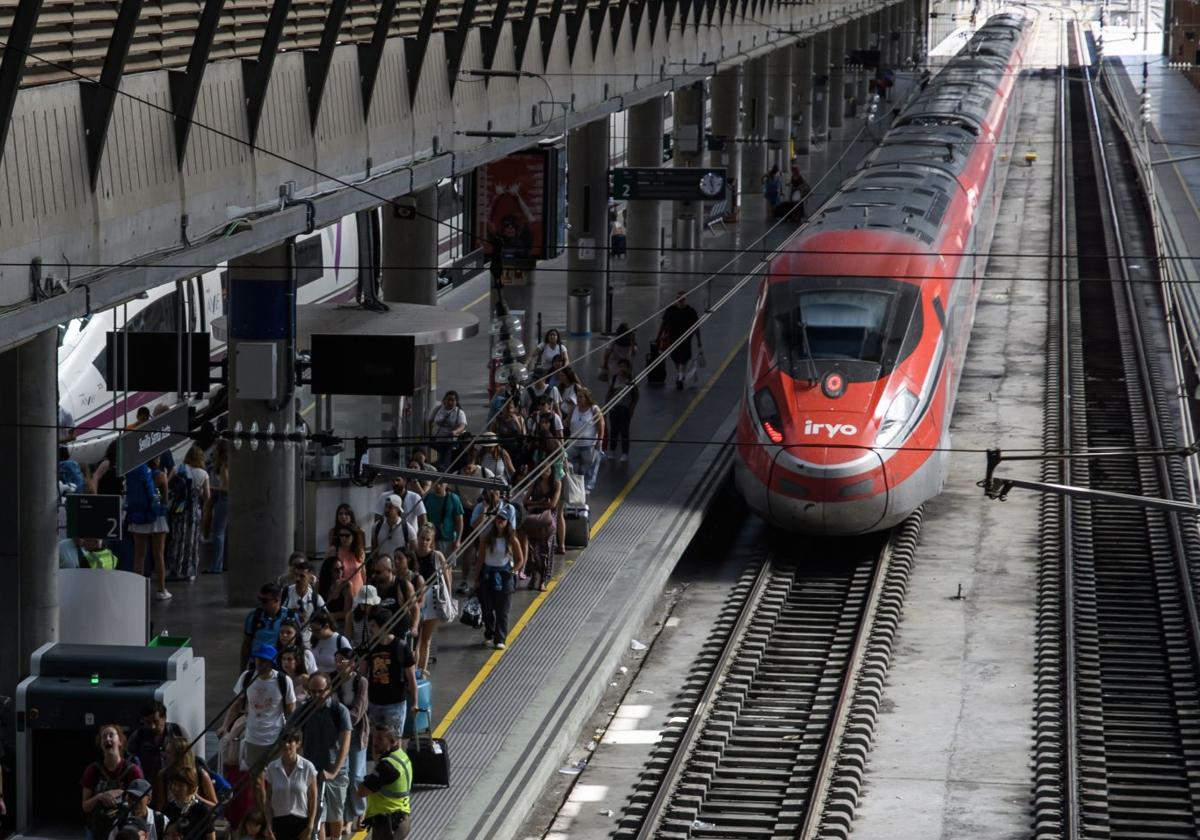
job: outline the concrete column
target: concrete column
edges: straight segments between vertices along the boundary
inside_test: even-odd
[[[868,96],[871,72],[868,68],[860,66],[856,72],[855,83],[855,98],[858,112],[862,113],[865,108]],[[865,50],[870,48],[872,27],[871,16],[867,15],[857,19],[857,33],[855,49]]]
[[[792,65],[794,53],[798,52],[795,46],[787,46],[770,53],[768,62],[769,82],[768,88],[770,97],[768,134],[770,142],[768,149],[768,166],[778,166],[785,174],[790,166],[791,156],[790,146],[792,95]]]
[[[830,85],[830,40],[828,31],[816,34],[812,40],[814,85],[812,126],[814,135],[818,138],[825,138],[828,132],[831,94]]]
[[[245,431],[256,422],[260,432],[272,423],[278,432],[295,422],[293,358],[286,341],[295,319],[294,276],[278,267],[292,264],[288,242],[229,262],[230,428],[240,422]],[[231,448],[229,500],[229,572],[228,599],[231,606],[253,606],[262,583],[273,580],[285,569],[288,554],[293,550],[296,513],[296,453],[292,446],[277,444],[271,451],[263,444],[255,450],[247,443]],[[261,359],[264,346],[275,348],[275,399],[263,399],[258,388],[265,377],[254,370],[253,359]]]
[[[811,151],[811,145],[813,110],[813,40],[809,39],[798,43],[793,55],[793,77],[794,81],[792,117],[795,128],[795,150],[797,155],[808,155]]]
[[[9,572],[4,586],[0,588],[0,607],[8,618],[6,632],[0,635],[0,693],[13,696],[16,685],[28,672],[30,654],[37,648],[58,638],[56,433],[57,413],[57,331],[53,329],[41,332],[29,342],[0,354],[0,386],[5,396],[0,405],[0,455],[8,468],[6,481],[0,483],[0,516],[6,538],[0,546],[0,561]]]
[[[629,272],[626,276],[627,285],[658,285],[658,250],[660,243],[660,210],[658,201],[636,200],[627,204],[626,221],[628,253],[625,264]],[[628,109],[627,140],[627,158],[629,166],[656,167],[662,165],[663,97],[656,96]]]
[[[846,45],[847,25],[840,25],[829,31],[830,72],[828,122],[830,128],[839,128],[843,126],[846,100]]]
[[[747,141],[742,151],[742,171],[740,192],[747,208],[757,208],[758,212],[763,212],[763,201],[753,199],[761,196],[761,180],[767,169],[765,142],[769,99],[767,57],[761,57],[747,62],[743,133]]]
[[[703,143],[704,87],[698,83],[677,89],[674,96],[673,124],[674,142],[673,167],[678,168],[699,167],[702,161]],[[680,257],[689,256],[699,244],[703,221],[703,208],[701,202],[685,201],[675,201],[672,208],[673,228],[673,244],[672,263],[680,264]],[[681,252],[682,248],[688,249],[688,255]]]
[[[899,11],[900,5],[896,3],[886,7],[882,12],[881,49],[882,60],[885,67],[896,69],[898,62],[897,46],[899,42],[892,37],[898,30]]]
[[[583,338],[590,332],[602,332],[604,328],[607,290],[605,272],[608,243],[607,203],[608,195],[609,131],[608,118],[596,120],[570,132],[568,142],[568,216],[570,228],[568,235],[568,257],[569,281],[566,285],[568,293],[577,288],[587,288],[591,293],[590,325],[582,325],[585,331],[573,334]]]
[[[741,89],[743,78],[742,67],[739,65],[714,74],[711,86],[711,102],[713,134],[726,137],[724,148],[713,153],[712,160],[714,166],[726,168],[728,178],[735,182],[728,185],[727,190],[731,211],[736,212],[737,204],[737,191],[740,186],[740,146],[737,141],[741,134]]]
[[[410,201],[415,204],[416,216],[410,219],[399,218],[396,208],[384,207],[381,216],[381,250],[383,269],[381,273],[382,294],[385,301],[434,305],[437,299],[438,234],[437,227],[437,188],[432,186],[400,200],[400,205]]]

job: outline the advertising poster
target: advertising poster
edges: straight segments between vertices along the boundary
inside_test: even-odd
[[[489,163],[477,170],[476,234],[482,241],[485,254],[490,256],[499,248],[505,264],[531,266],[535,261],[547,258],[546,245],[547,158],[544,150],[531,150],[513,154],[500,160]]]

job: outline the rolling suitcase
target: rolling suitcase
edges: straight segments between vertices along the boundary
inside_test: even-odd
[[[646,356],[646,366],[648,370],[646,381],[652,385],[661,385],[665,383],[667,373],[665,359],[661,359],[660,355],[660,351],[656,343],[652,344]]]
[[[412,765],[413,785],[448,787],[450,782],[449,776],[450,772],[448,752],[444,739],[436,739],[428,731],[415,734],[408,743],[407,753]]]
[[[407,737],[413,736],[415,732],[429,732],[432,727],[432,719],[431,714],[432,700],[431,681],[418,670],[417,683],[417,706],[416,710],[407,715],[404,728],[403,735]]]
[[[588,504],[568,504],[564,505],[565,528],[564,541],[567,546],[578,548],[586,547],[589,543],[590,531],[590,520]]]

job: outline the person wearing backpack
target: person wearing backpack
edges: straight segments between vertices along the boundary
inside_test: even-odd
[[[312,676],[309,683],[310,698],[296,714],[303,734],[302,753],[317,769],[319,808],[317,824],[326,826],[325,837],[340,839],[343,827],[343,809],[349,786],[349,755],[353,726],[349,710],[332,692],[330,678],[321,672]]]
[[[183,463],[176,466],[168,479],[169,520],[170,538],[166,555],[167,579],[177,581],[191,581],[196,578],[201,532],[202,513],[210,494],[208,473],[204,468],[204,453],[198,446],[192,446],[188,450]]]
[[[82,809],[85,819],[88,840],[106,840],[117,826],[125,789],[133,782],[144,778],[141,768],[126,753],[126,734],[120,725],[110,723],[101,726],[96,735],[95,744],[102,758],[88,765],[81,778],[82,798]]]
[[[296,622],[298,617],[294,611],[283,607],[282,602],[283,591],[276,583],[266,583],[260,589],[258,599],[260,605],[248,614],[244,624],[244,633],[241,650],[241,663],[249,663],[252,648],[256,646],[277,646],[280,626],[286,622]]]
[[[224,721],[218,732],[219,737],[231,728],[244,710],[246,717],[239,764],[242,770],[247,771],[256,766],[271,750],[283,730],[286,720],[295,710],[296,698],[293,682],[288,676],[274,667],[278,652],[270,645],[257,645],[252,652],[254,666],[240,675],[234,687],[236,698],[227,710]]]
[[[145,556],[148,551],[152,554],[155,574],[158,580],[158,588],[154,596],[158,600],[168,600],[173,596],[166,588],[165,548],[169,527],[166,515],[169,510],[165,501],[167,490],[166,477],[158,467],[158,458],[153,458],[147,463],[134,468],[125,477],[125,498],[127,529],[133,536],[134,549],[133,566],[134,574],[144,574]]]

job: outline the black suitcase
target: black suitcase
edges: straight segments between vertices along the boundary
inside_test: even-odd
[[[660,358],[660,351],[656,344],[652,344],[649,351],[646,356],[647,382],[653,385],[661,385],[665,383],[667,373],[666,368],[666,360]]]
[[[448,787],[450,770],[447,746],[444,739],[434,739],[430,732],[418,733],[409,741],[407,751],[412,767],[413,785]]]

